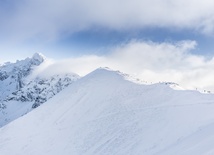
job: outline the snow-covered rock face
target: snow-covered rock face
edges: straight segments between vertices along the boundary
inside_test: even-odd
[[[33,72],[35,67],[39,66],[41,64],[45,61],[45,57],[41,54],[35,53],[32,58],[28,58],[24,60],[18,61],[15,63],[7,63],[1,66],[0,67],[0,127],[21,116],[32,110],[32,109],[37,107],[51,98],[62,90],[69,85],[78,79],[79,77],[78,75],[73,73],[62,75],[55,75],[49,78],[43,78],[37,77],[30,80],[26,80]]]
[[[22,88],[24,85],[23,79],[27,77],[32,71],[32,70],[35,66],[39,66],[44,60],[44,59],[41,54],[36,53],[32,58],[27,58],[24,60],[18,61],[15,63],[7,63],[1,66],[0,69],[0,101],[2,101],[9,95],[13,92],[14,92]]]
[[[66,87],[78,79],[78,76],[74,74],[65,74],[67,75],[59,76],[61,75],[56,75],[52,77],[49,79],[44,79],[36,78],[35,80],[31,81],[25,85],[26,86],[8,96],[4,101],[10,101],[12,100],[24,102],[34,102],[34,105],[33,103],[32,108],[36,108],[37,107],[48,100],[58,93]]]
[[[32,58],[31,60],[34,65],[40,65],[45,59],[45,57],[40,53],[35,53]]]

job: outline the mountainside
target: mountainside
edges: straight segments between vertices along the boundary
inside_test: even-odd
[[[122,74],[105,69],[98,69],[72,84],[41,106],[24,116],[1,128],[0,129],[0,153],[6,155],[21,155],[25,154],[36,155],[57,155],[61,154],[66,155],[161,155],[189,155],[214,154],[213,146],[214,146],[213,126],[214,122],[214,116],[213,112],[214,106],[214,95],[210,94],[202,94],[196,91],[174,90],[168,85],[164,84],[142,85],[125,80]]]
[[[51,77],[47,78],[36,77],[36,78],[30,80],[26,80],[34,71],[35,68],[40,66],[45,60],[44,56],[36,52],[32,58],[28,58],[24,60],[13,63],[7,63],[1,66],[0,67],[0,127],[25,114],[32,110],[32,109],[37,107],[41,104],[45,102],[56,94],[75,81],[80,77],[77,74],[71,73],[63,75],[55,75]]]
[[[39,66],[44,60],[43,56],[37,53],[31,58],[28,58],[24,60],[20,61],[18,61],[15,63],[9,63],[9,62],[1,66],[0,67],[0,101],[3,101],[6,97],[12,93],[21,89],[24,85],[23,79],[29,75],[31,75],[30,74],[35,66]]]

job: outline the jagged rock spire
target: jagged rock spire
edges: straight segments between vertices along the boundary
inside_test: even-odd
[[[35,65],[40,65],[43,61],[44,63],[45,58],[44,55],[43,55],[40,53],[35,53],[31,59],[32,59],[32,63]]]

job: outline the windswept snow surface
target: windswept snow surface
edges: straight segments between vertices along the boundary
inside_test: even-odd
[[[174,90],[168,85],[164,84],[144,85],[133,83],[124,79],[124,77],[116,72],[104,69],[99,69],[77,81],[73,84],[33,111],[22,117],[14,121],[0,129],[0,154],[5,155],[97,155],[191,155],[214,154],[214,95],[208,94],[202,94],[196,91]]]

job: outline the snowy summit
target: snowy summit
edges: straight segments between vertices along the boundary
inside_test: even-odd
[[[40,53],[35,53],[32,58],[32,61],[36,64],[34,65],[39,65],[41,63],[45,60],[45,56],[44,56]]]

